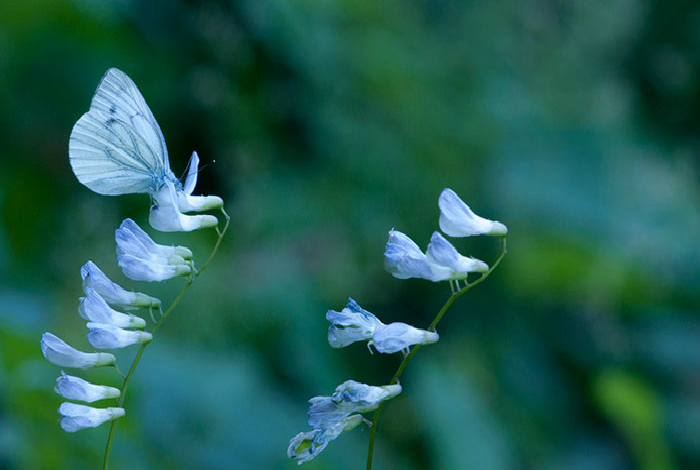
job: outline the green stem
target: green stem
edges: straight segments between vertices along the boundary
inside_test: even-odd
[[[493,272],[507,253],[506,237],[502,237],[502,252],[492,266],[475,281],[469,284],[452,294],[447,300],[427,329],[430,331],[435,331],[436,326],[456,299],[482,282]],[[384,407],[384,402],[382,402],[374,413],[370,430],[370,435],[366,470],[371,470],[373,461],[373,456],[375,439],[378,420]],[[399,379],[404,371],[408,363],[411,359],[422,346],[418,344],[404,357],[397,370],[390,382],[391,385],[398,383]]]
[[[151,335],[158,329],[176,307],[193,282],[194,278],[198,277],[208,266],[216,253],[229,226],[230,220],[229,216],[222,207],[222,211],[226,219],[224,227],[220,232],[217,227],[218,239],[209,257],[201,269],[193,276],[187,278],[186,283],[181,291],[172,303],[150,330]],[[127,374],[124,378],[121,389],[121,393],[117,403],[117,407],[123,407],[126,395],[127,388],[146,347],[150,343],[144,343],[139,348]],[[110,427],[103,462],[103,470],[107,470],[117,420],[112,420]]]

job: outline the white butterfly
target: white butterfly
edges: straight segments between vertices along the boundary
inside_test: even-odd
[[[69,156],[72,169],[80,182],[95,192],[110,196],[131,193],[149,193],[153,199],[150,221],[154,228],[165,231],[190,230],[217,225],[216,218],[208,215],[186,216],[181,212],[209,210],[222,207],[223,201],[215,196],[190,196],[196,183],[199,160],[197,153],[193,153],[184,187],[170,169],[166,144],[159,126],[134,82],[124,72],[112,67],[105,74],[98,86],[88,111],[74,125],[69,142]]]

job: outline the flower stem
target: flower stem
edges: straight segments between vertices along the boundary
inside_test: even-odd
[[[502,237],[502,252],[493,265],[476,280],[470,284],[465,281],[466,286],[452,293],[427,329],[429,331],[434,332],[437,325],[450,307],[457,298],[485,280],[496,268],[507,253],[506,237]],[[385,402],[382,402],[374,413],[371,426],[366,470],[371,470],[373,461],[373,455],[377,424]],[[418,344],[404,357],[397,370],[390,382],[390,385],[397,384],[408,363],[411,359],[421,347],[423,345]]]
[[[195,276],[188,277],[184,286],[176,298],[164,313],[161,311],[161,315],[158,321],[152,327],[150,333],[153,334],[162,324],[176,307],[193,282],[194,278],[198,277],[208,266],[216,253],[229,226],[230,220],[230,216],[221,208],[226,220],[224,227],[221,231],[217,230],[218,238],[211,254],[203,266]],[[121,389],[121,393],[117,403],[117,407],[123,407],[129,382],[133,375],[146,347],[150,343],[143,343],[137,352],[128,372],[124,378]],[[117,420],[111,421],[103,462],[103,470],[108,470],[109,460]]]

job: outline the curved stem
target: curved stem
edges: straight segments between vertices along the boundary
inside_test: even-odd
[[[502,237],[502,252],[493,265],[476,280],[470,284],[465,281],[466,286],[453,293],[447,300],[427,329],[429,331],[433,332],[444,315],[456,299],[482,282],[493,272],[507,253],[506,237]],[[371,470],[373,461],[373,455],[377,424],[385,403],[383,401],[374,413],[370,430],[370,435],[366,470]],[[397,370],[390,382],[390,385],[397,384],[408,363],[411,359],[422,346],[418,344],[404,357]]]
[[[194,276],[188,277],[182,290],[164,313],[161,311],[161,316],[151,329],[149,333],[153,334],[162,324],[176,307],[193,282],[194,278],[198,277],[208,266],[216,253],[229,226],[230,220],[230,216],[226,213],[222,207],[221,209],[226,219],[224,227],[221,231],[217,230],[218,238],[211,254],[203,266]],[[123,407],[126,395],[127,388],[146,347],[150,343],[143,343],[138,350],[129,370],[123,380],[120,396],[117,403],[117,407]],[[107,470],[117,420],[111,421],[103,462],[103,470]]]

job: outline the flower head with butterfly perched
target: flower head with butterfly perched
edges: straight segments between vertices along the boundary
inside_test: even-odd
[[[198,154],[193,151],[184,185],[179,181],[170,168],[165,140],[158,124],[134,82],[124,72],[112,67],[105,74],[98,86],[91,103],[90,109],[74,125],[69,142],[69,154],[71,166],[80,183],[99,194],[111,196],[132,193],[149,193],[153,201],[149,221],[154,228],[161,231],[185,231],[218,226],[217,218],[211,215],[185,215],[186,212],[199,212],[222,208],[223,200],[216,196],[191,196],[196,184],[199,162]]]

